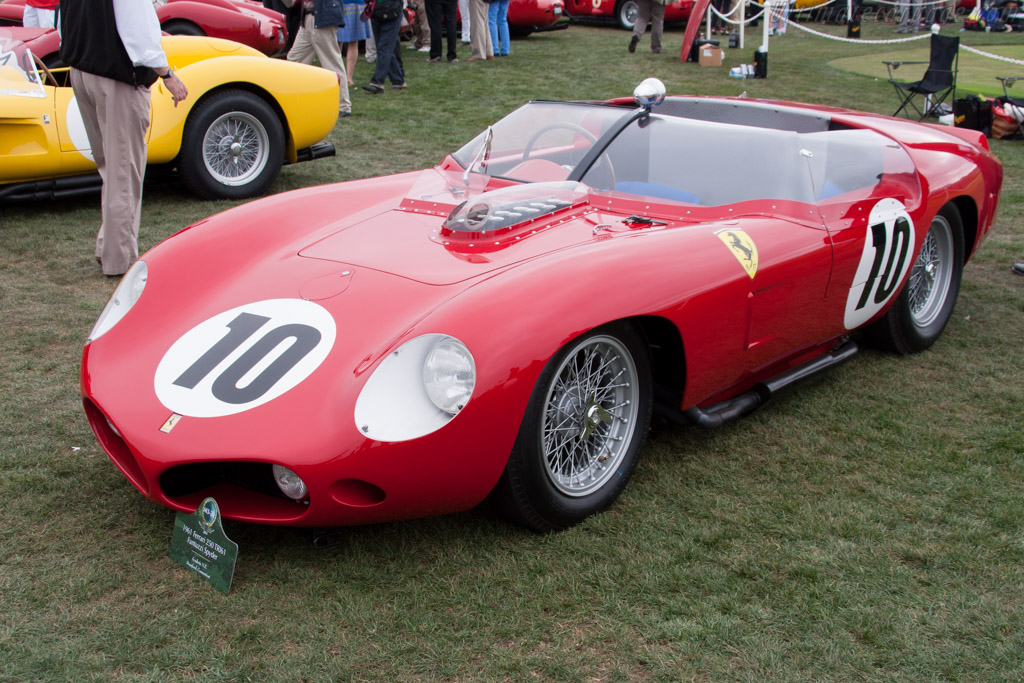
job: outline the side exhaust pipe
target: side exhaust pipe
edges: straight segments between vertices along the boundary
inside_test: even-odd
[[[726,401],[709,406],[703,409],[693,406],[682,413],[688,422],[706,428],[718,427],[754,410],[764,404],[773,394],[786,387],[844,362],[857,353],[859,349],[855,342],[849,341],[834,350],[758,384],[749,391]]]

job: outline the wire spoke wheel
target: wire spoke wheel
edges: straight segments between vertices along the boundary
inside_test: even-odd
[[[203,161],[209,174],[218,182],[230,186],[244,185],[260,174],[267,164],[269,153],[269,138],[267,130],[257,118],[245,112],[230,112],[222,115],[211,124],[204,135],[202,151]]]
[[[629,352],[620,340],[607,336],[598,336],[586,340],[569,354],[558,369],[545,399],[540,438],[546,472],[555,489],[568,496],[585,496],[602,487],[616,472],[627,452],[638,423],[639,401],[637,369]]]
[[[918,257],[912,268],[907,286],[909,299],[910,313],[916,326],[925,327],[934,322],[940,313],[947,298],[953,278],[954,262],[954,251],[952,230],[949,222],[942,214],[935,216]]]
[[[651,357],[648,342],[641,329],[630,322],[612,322],[592,330],[557,350],[546,363],[533,388],[513,450],[492,496],[505,516],[540,533],[562,530],[608,508],[624,490],[640,458],[651,417],[653,402]]]
[[[182,147],[178,160],[178,167],[184,184],[198,196],[210,199],[240,199],[255,196],[265,191],[275,179],[285,159],[286,137],[283,123],[272,106],[258,95],[247,91],[228,89],[205,95],[188,116],[182,138]]]

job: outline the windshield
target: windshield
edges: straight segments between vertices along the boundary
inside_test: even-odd
[[[885,178],[904,184],[913,180],[913,163],[898,144],[871,130],[840,129],[806,132],[661,115],[636,116],[638,110],[590,104],[534,102],[520,108],[485,131],[453,155],[467,171],[529,182],[579,180],[592,189],[702,206],[718,206],[766,198],[815,204],[853,191],[870,192]]]
[[[8,40],[0,32],[0,94],[21,97],[42,98],[46,97],[42,76],[39,72],[36,60],[29,49],[14,51],[15,45]]]
[[[554,181],[565,180],[598,139],[619,121],[634,114],[636,110],[580,103],[532,102],[519,108],[490,127],[453,154],[453,158],[468,171],[526,182]]]

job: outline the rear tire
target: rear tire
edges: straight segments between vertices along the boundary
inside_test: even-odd
[[[237,199],[251,197],[262,193],[273,183],[283,163],[285,139],[282,124],[273,108],[259,96],[243,90],[227,90],[216,93],[199,103],[190,114],[185,126],[178,166],[184,183],[196,195],[209,199]]]
[[[638,4],[636,0],[618,0],[614,10],[616,20],[621,28],[629,31],[633,30],[637,20],[638,12]]]
[[[624,489],[638,461],[650,423],[652,409],[650,360],[646,345],[637,332],[628,324],[613,324],[591,331],[564,347],[548,361],[532,393],[513,451],[494,494],[504,516],[539,533],[563,530],[610,506]]]
[[[908,279],[890,310],[867,330],[869,340],[878,346],[903,354],[915,353],[926,350],[940,337],[952,314],[960,288],[964,259],[964,242],[962,221],[959,212],[953,204],[947,204],[937,213],[930,226],[918,256],[911,268]]]

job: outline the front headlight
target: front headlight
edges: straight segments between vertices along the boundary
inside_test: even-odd
[[[307,488],[302,479],[291,470],[278,464],[273,464],[272,470],[275,481],[279,488],[285,495],[294,500],[302,500],[307,494]]]
[[[475,386],[476,372],[474,359],[465,344],[451,336],[442,334],[426,334],[408,341],[384,358],[368,379],[356,402],[354,413],[356,425],[363,434],[378,441],[395,442],[421,437],[443,427],[468,404]]]
[[[425,359],[423,367],[423,384],[428,396],[435,406],[453,416],[463,409],[471,396],[475,385],[475,366],[472,356],[462,342],[451,337],[444,337],[435,343]]]
[[[135,304],[139,300],[146,285],[148,274],[148,268],[145,262],[140,260],[135,263],[123,277],[111,298],[104,308],[89,334],[86,344],[96,340],[117,324]]]

